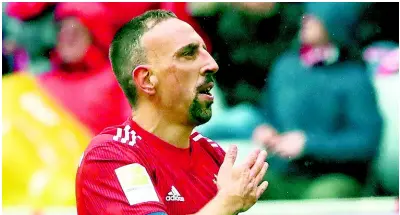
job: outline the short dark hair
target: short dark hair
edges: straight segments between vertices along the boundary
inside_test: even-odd
[[[161,10],[150,10],[145,13],[134,18],[119,29],[115,35],[111,44],[109,52],[109,56],[114,73],[131,106],[134,107],[137,100],[137,94],[135,85],[131,73],[135,67],[141,64],[146,63],[147,59],[145,50],[142,46],[141,41],[142,36],[156,25],[161,22],[171,18],[178,18],[175,14],[169,11]]]

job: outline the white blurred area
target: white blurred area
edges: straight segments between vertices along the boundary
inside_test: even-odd
[[[393,215],[398,214],[398,199],[391,197],[384,197],[380,198],[347,199],[306,200],[302,201],[277,201],[259,202],[248,211],[240,214],[247,215],[323,215]],[[76,208],[72,207],[52,207],[36,212],[27,208],[3,208],[3,215],[30,215],[34,214],[47,215],[76,215]]]

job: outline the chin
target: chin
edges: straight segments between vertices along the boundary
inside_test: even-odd
[[[201,118],[202,119],[197,119],[197,125],[196,123],[197,126],[200,125],[207,123],[209,120],[210,122],[210,120],[212,116],[210,114],[209,116]]]
[[[200,125],[207,123],[211,118],[212,116],[212,104],[213,102],[206,101],[202,101],[200,100],[196,97],[191,104],[188,111],[188,116],[190,124],[197,126]]]
[[[206,123],[210,120],[212,116],[212,112],[211,107],[207,107],[207,108],[198,109],[196,110],[192,110],[189,112],[190,116],[189,115],[190,122],[196,126],[198,126]]]

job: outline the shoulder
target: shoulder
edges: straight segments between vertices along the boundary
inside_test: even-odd
[[[368,73],[365,64],[357,62],[343,62],[337,65],[338,79],[345,84],[346,87],[351,88],[362,88],[366,86],[364,85],[371,85],[372,83],[372,78]]]
[[[143,145],[142,138],[136,134],[136,133],[129,125],[123,124],[120,125],[109,127],[105,129],[99,134],[92,138],[90,143],[85,151],[83,156],[81,162],[100,161],[113,161],[117,162],[120,161],[126,163],[140,163],[144,165],[147,163],[142,151],[146,148],[141,146]]]
[[[197,131],[193,131],[191,135],[191,139],[202,148],[210,155],[215,159],[217,160],[219,164],[222,164],[223,160],[225,156],[225,152],[221,146],[216,142],[204,136],[198,132]]]
[[[350,76],[354,75],[357,76],[367,76],[367,69],[365,64],[361,62],[357,62],[349,61],[347,62],[342,62],[337,64],[338,67],[346,74]]]
[[[119,126],[109,127],[93,138],[82,156],[78,167],[77,178],[81,183],[97,183],[101,184],[100,176],[103,179],[109,179],[113,183],[117,180],[121,183],[126,183],[121,180],[132,175],[147,177],[152,178],[155,168],[149,155],[146,151],[143,151],[144,147],[137,146],[144,143],[135,144],[137,140],[141,140],[125,125],[121,125]]]
[[[190,138],[195,142],[201,145],[202,146],[209,146],[215,148],[221,148],[218,143],[207,137],[202,135],[202,134],[194,130],[191,135]]]

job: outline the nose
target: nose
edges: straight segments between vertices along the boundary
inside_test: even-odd
[[[212,56],[207,52],[206,62],[208,62],[202,67],[201,72],[200,70],[201,75],[206,75],[208,73],[212,73],[212,74],[216,73],[219,69],[219,67],[218,65]]]

